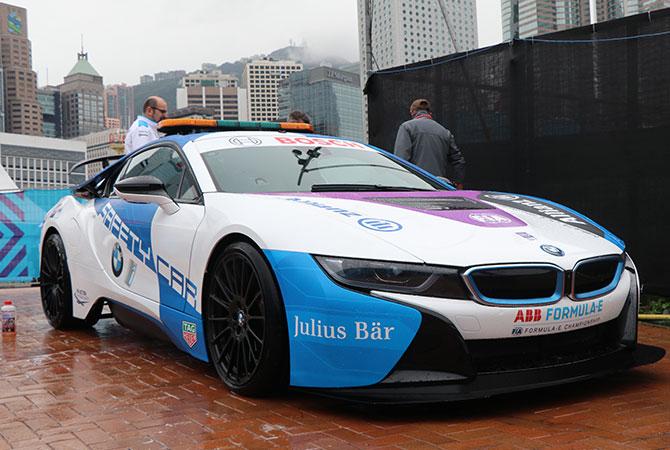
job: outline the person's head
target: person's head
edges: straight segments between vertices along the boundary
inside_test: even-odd
[[[311,124],[311,119],[304,113],[300,111],[294,111],[289,114],[288,118],[288,122],[293,123],[302,123]]]
[[[431,106],[429,101],[425,99],[415,99],[410,106],[410,116],[413,117],[420,111],[431,113]]]
[[[144,116],[154,121],[154,122],[158,122],[167,117],[167,105],[166,101],[162,98],[157,96],[149,96],[145,101],[143,107],[143,112]]]

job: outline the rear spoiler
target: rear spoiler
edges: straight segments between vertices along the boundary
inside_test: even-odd
[[[94,158],[87,160],[82,161],[78,163],[71,167],[69,174],[71,174],[76,169],[90,164],[102,162],[103,169],[109,166],[109,161],[117,160],[125,156],[124,154],[116,154],[112,155],[108,155]]]

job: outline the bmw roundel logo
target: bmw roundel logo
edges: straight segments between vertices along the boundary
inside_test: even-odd
[[[121,247],[117,241],[114,246],[112,254],[112,270],[115,276],[119,277],[123,269],[123,265],[124,263],[123,259],[123,255]]]
[[[384,232],[393,232],[401,230],[404,227],[400,224],[389,220],[382,219],[368,218],[363,218],[358,220],[358,223],[365,228],[375,231]]]
[[[565,255],[564,251],[554,246],[548,245],[541,245],[540,248],[547,253],[551,255],[559,257]]]

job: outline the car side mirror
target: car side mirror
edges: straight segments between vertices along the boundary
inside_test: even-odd
[[[120,180],[114,184],[114,192],[121,198],[129,202],[138,203],[153,203],[158,205],[168,214],[175,214],[179,209],[179,207],[167,192],[162,181],[155,176],[143,175]]]

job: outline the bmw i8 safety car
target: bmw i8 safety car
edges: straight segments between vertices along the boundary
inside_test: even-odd
[[[314,135],[309,125],[174,119],[160,123],[166,136],[115,162],[78,187],[46,214],[41,237],[41,295],[45,315],[54,328],[94,325],[107,305],[120,324],[167,337],[179,348],[201,361],[210,361],[228,388],[247,395],[265,395],[286,386],[310,388],[325,394],[375,402],[429,402],[472,398],[586,379],[658,360],[663,351],[637,343],[637,317],[640,289],[637,271],[621,240],[581,214],[552,202],[523,195],[483,191],[462,191],[385,151],[346,139]]]

